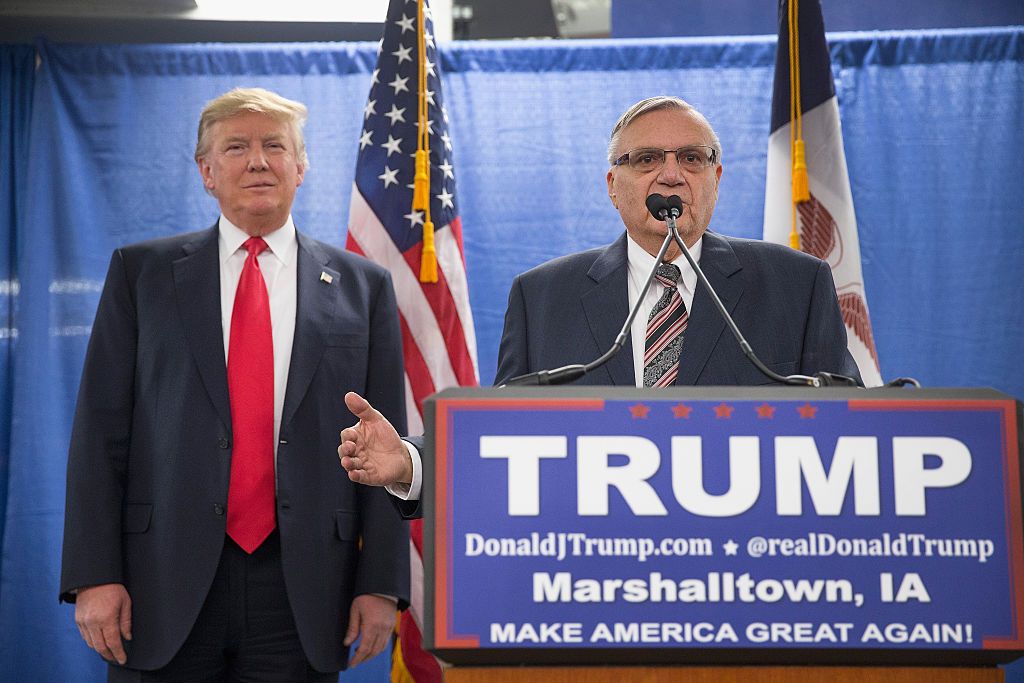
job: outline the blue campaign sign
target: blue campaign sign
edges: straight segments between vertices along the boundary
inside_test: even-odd
[[[431,409],[434,442],[433,533],[428,538],[428,642],[441,652],[665,650],[676,652],[815,650],[844,653],[889,651],[986,653],[1005,660],[1024,648],[1024,548],[1022,544],[1019,422],[1017,402],[995,392],[735,389],[649,391],[605,388],[534,391],[461,390],[437,395]]]

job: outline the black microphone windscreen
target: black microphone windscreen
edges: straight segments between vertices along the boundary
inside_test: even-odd
[[[669,195],[666,200],[666,204],[668,209],[673,212],[676,217],[680,216],[683,211],[683,203],[680,197],[676,195]]]
[[[659,220],[665,220],[669,206],[668,200],[661,194],[654,193],[648,196],[645,203],[648,209],[653,216]]]

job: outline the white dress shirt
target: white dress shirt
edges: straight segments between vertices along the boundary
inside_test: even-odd
[[[268,291],[272,330],[274,358],[274,447],[276,455],[293,344],[297,306],[297,240],[293,221],[290,215],[285,224],[280,228],[262,237],[269,247],[256,257]],[[247,254],[242,245],[250,236],[221,215],[219,222],[220,285],[223,337],[226,360],[228,355],[232,313],[237,287]]]
[[[655,278],[646,294],[631,327],[631,337],[633,353],[634,377],[636,386],[642,388],[647,325],[651,311],[664,292],[664,286]],[[637,300],[646,278],[655,264],[655,258],[630,238],[627,241],[627,291],[629,311]],[[692,313],[692,307],[697,279],[697,275],[681,252],[672,263],[681,269],[681,277],[677,286],[688,313]],[[689,250],[695,262],[699,262],[702,251],[703,236]]]

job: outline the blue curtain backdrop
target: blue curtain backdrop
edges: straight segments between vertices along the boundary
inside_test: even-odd
[[[357,148],[376,44],[81,46],[40,44],[32,48],[0,46],[0,106],[3,134],[0,271],[6,330],[0,340],[0,430],[10,430],[0,492],[6,491],[0,570],[0,670],[11,680],[100,680],[103,668],[78,638],[70,608],[57,604],[67,442],[84,351],[110,251],[121,244],[209,226],[217,216],[216,202],[204,193],[192,160],[198,112],[206,101],[237,85],[266,86],[310,106],[307,140],[312,164],[293,211],[298,228],[330,243],[343,244]],[[1024,28],[879,34],[829,34],[859,228],[866,286],[884,376],[912,375],[928,386],[990,386],[1024,398],[1022,281],[1024,178]],[[742,237],[760,237],[775,37],[640,41],[473,43],[440,46],[441,64],[452,137],[482,384],[492,381],[507,291],[514,275],[557,255],[610,242],[623,230],[605,192],[607,134],[621,110],[640,98],[661,93],[679,94],[705,112],[724,143],[725,171],[712,229]],[[367,674],[385,677],[383,664]]]

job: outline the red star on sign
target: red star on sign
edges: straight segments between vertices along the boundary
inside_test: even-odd
[[[814,419],[816,415],[818,408],[811,405],[808,403],[797,407],[801,419]]]
[[[681,418],[688,419],[693,409],[685,404],[680,403],[672,407],[673,414],[675,418]]]
[[[715,414],[717,419],[731,419],[732,414],[735,408],[731,406],[724,403],[714,407]]]
[[[755,408],[757,412],[759,419],[772,419],[774,416],[775,408],[767,404],[763,404]]]
[[[630,412],[633,419],[646,419],[650,411],[649,407],[643,404],[637,404],[629,407]]]

